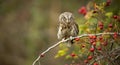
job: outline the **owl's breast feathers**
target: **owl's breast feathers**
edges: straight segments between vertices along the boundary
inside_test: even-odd
[[[61,23],[59,27],[61,27],[61,31],[60,29],[61,33],[59,34],[63,35],[61,37],[66,39],[67,38],[71,37],[69,36],[73,36],[73,37],[78,35],[79,30],[78,29],[78,25],[74,22],[75,23],[65,24]]]

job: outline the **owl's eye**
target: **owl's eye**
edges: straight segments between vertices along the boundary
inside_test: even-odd
[[[67,18],[63,17],[63,21],[66,21],[66,19]]]
[[[69,20],[72,21],[73,21],[73,17],[70,17]]]

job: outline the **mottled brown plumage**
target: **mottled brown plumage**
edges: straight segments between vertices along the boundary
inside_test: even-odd
[[[70,36],[74,37],[78,35],[79,31],[78,26],[79,25],[75,22],[73,14],[70,12],[65,12],[61,14],[60,13],[59,20],[59,24],[58,31],[58,35],[57,33],[58,39],[62,40],[60,39],[66,39],[70,37]],[[69,46],[72,44],[72,40],[68,41],[67,42]]]

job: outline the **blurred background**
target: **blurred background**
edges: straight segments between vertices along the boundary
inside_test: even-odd
[[[57,28],[58,18],[59,14],[65,11],[69,11],[75,14],[76,20],[78,17],[79,19],[81,15],[78,14],[78,10],[81,6],[85,6],[91,0],[0,0],[0,65],[31,65],[34,60],[38,57],[39,53],[40,53],[45,50],[49,47],[57,42]],[[47,53],[45,57],[41,59],[41,65],[65,65],[66,61],[68,61],[63,58],[55,59],[54,57],[57,52],[59,49],[60,48],[56,48]],[[119,0],[116,0],[113,6],[117,6],[120,4]],[[120,7],[116,7],[116,9],[118,8]],[[113,10],[116,11],[118,10]],[[110,10],[112,10],[111,8]]]

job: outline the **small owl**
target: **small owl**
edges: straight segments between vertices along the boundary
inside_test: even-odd
[[[75,22],[73,14],[70,12],[65,12],[61,14],[60,14],[59,18],[59,22],[58,33],[57,32],[58,39],[62,40],[60,39],[66,39],[70,37],[70,36],[74,37],[78,35],[79,31],[78,26],[79,25]],[[71,46],[72,43],[73,45],[73,40],[69,40],[68,42],[67,40],[67,45],[70,46]]]

